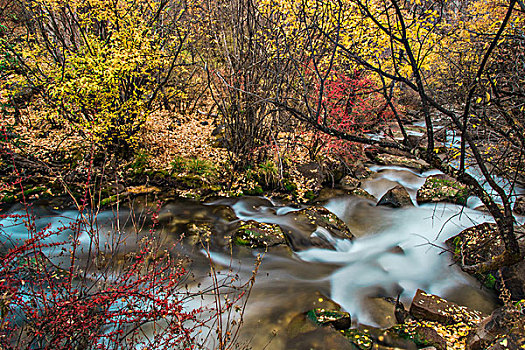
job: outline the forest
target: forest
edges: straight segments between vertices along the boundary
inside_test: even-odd
[[[0,349],[525,349],[525,1],[517,0],[0,0]]]

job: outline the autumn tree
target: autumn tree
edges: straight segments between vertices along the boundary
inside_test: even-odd
[[[175,97],[179,94],[177,81],[182,78],[181,72],[188,54],[185,46],[191,36],[190,15],[191,5],[188,1],[166,0],[112,1],[90,0],[66,1],[44,0],[27,0],[20,3],[19,12],[24,15],[13,32],[2,41],[2,50],[11,56],[7,79],[1,85],[14,99],[28,89],[42,97],[44,103],[43,117],[57,127],[68,125],[79,131],[99,145],[126,153],[138,144],[137,134],[144,123],[146,116],[163,100]]]
[[[277,95],[269,101],[276,106],[325,133],[354,142],[397,149],[419,155],[434,167],[464,183],[470,191],[481,199],[495,219],[506,248],[505,253],[493,261],[464,268],[482,271],[503,264],[510,264],[522,258],[514,230],[512,207],[515,180],[522,176],[523,138],[523,95],[519,87],[522,76],[517,68],[522,62],[524,12],[515,0],[493,3],[481,2],[444,2],[385,0],[370,1],[352,0],[312,0],[275,2],[270,0],[261,0],[261,12],[279,28],[269,39],[275,51],[286,52],[293,64],[296,79],[289,81],[289,95]],[[366,133],[334,127],[329,118],[331,108],[326,99],[334,72],[347,71],[356,71],[375,82],[382,92],[387,105],[402,131],[405,124],[400,117],[393,100],[397,92],[409,90],[418,96],[418,106],[426,127],[426,143],[421,145],[411,144],[405,132],[403,140],[370,137]],[[447,156],[439,158],[435,134],[442,126],[437,123],[444,124],[461,140],[459,148],[449,147]],[[504,159],[512,159],[505,171],[495,165]],[[497,178],[504,173],[510,185],[502,185]],[[499,159],[491,158],[489,147],[497,147],[496,154]],[[482,175],[475,177],[470,169],[476,169]],[[514,68],[510,70],[502,69],[507,64]]]
[[[264,36],[268,24],[259,12],[257,2],[253,0],[221,0],[210,5],[208,27],[209,46],[203,57],[213,99],[225,128],[225,138],[228,148],[233,154],[232,163],[237,169],[265,158],[269,147],[275,143],[275,135],[281,122],[279,113],[267,102],[267,98],[271,97],[281,89],[282,82],[287,76],[288,63],[282,56],[271,54]]]

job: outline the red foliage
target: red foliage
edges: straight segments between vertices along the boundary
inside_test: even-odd
[[[316,88],[315,99],[312,103],[313,105],[321,99],[321,108],[317,119],[317,123],[348,134],[357,135],[375,132],[383,124],[392,117],[391,112],[387,107],[387,103],[374,82],[357,70],[350,74],[333,71],[326,80],[321,89],[321,84],[317,84]],[[323,152],[334,153],[346,160],[352,160],[361,154],[362,146],[357,144],[319,133],[315,136],[322,140]]]
[[[64,217],[58,228],[50,223],[40,228],[31,206],[22,198],[22,209],[14,214],[0,214],[0,313],[0,349],[82,349],[86,348],[107,349],[134,348],[193,348],[197,314],[201,309],[184,310],[184,303],[188,294],[181,293],[180,284],[187,273],[179,261],[160,251],[158,246],[148,239],[142,240],[137,251],[124,257],[122,261],[117,261],[119,245],[113,243],[99,232],[97,212],[89,208],[87,191],[74,217]],[[109,252],[113,253],[105,263],[98,263],[97,259]],[[1,144],[4,154],[9,152],[9,146],[7,142]],[[89,247],[89,253],[81,252],[81,240],[84,247]],[[156,216],[153,212],[153,227],[149,234],[153,233]],[[144,330],[145,326],[154,329],[147,334]],[[20,176],[13,162],[14,175]],[[24,232],[17,237],[13,237],[13,232]],[[4,228],[1,222],[8,223]],[[21,187],[20,181],[14,182]]]

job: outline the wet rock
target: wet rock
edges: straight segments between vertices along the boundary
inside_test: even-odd
[[[294,251],[299,251],[310,248],[314,246],[330,249],[334,249],[335,242],[335,238],[342,239],[353,239],[353,235],[343,221],[324,207],[317,206],[313,206],[308,208],[286,214],[294,223],[293,227],[284,228],[284,232],[287,242]]]
[[[395,349],[416,350],[418,347],[414,341],[408,337],[397,333],[392,328],[386,329],[382,329],[370,327],[358,327],[360,328],[349,329],[342,332],[348,339],[351,342],[359,349],[366,349],[364,350],[372,349],[391,350]]]
[[[469,350],[480,350],[488,348],[498,349],[498,346],[505,346],[500,349],[518,348],[525,343],[525,316],[520,314],[519,309],[514,306],[504,306],[493,311],[491,315],[487,317],[470,333],[466,343]],[[517,347],[509,346],[512,342]]]
[[[376,201],[376,198],[365,190],[361,188],[356,188],[352,190],[347,192],[349,196],[354,196],[366,199],[370,199],[371,200]]]
[[[341,188],[322,188],[318,196],[315,200],[315,203],[319,203],[327,201],[330,199],[337,197],[344,196],[348,195],[349,191]]]
[[[336,197],[347,196],[353,196],[371,200],[376,201],[375,197],[362,188],[353,188],[349,189],[337,188],[323,188],[320,192],[318,196],[315,200],[316,203],[320,203]]]
[[[407,157],[388,154],[379,154],[375,156],[374,161],[381,165],[389,165],[405,167],[412,168],[420,171],[424,171],[430,168],[429,164],[422,160],[418,159],[412,159]]]
[[[308,317],[308,312],[301,312],[292,317],[288,324],[286,328],[286,333],[289,338],[293,338],[301,334],[306,333],[313,331],[320,327]],[[340,311],[341,306],[320,293],[316,293],[317,296],[313,299],[311,305],[309,305],[312,309],[316,309],[333,310]],[[306,309],[310,308],[307,305]]]
[[[262,223],[250,220],[246,222],[241,221],[239,227],[232,233],[231,238],[232,243],[238,245],[248,246],[252,248],[263,248],[287,243],[282,230],[278,224],[272,224]]]
[[[444,201],[462,205],[466,205],[467,199],[469,196],[466,186],[451,178],[445,175],[432,175],[427,178],[424,184],[417,192],[417,202],[420,204],[432,202],[440,202]]]
[[[299,335],[311,332],[317,329],[317,325],[308,318],[306,313],[302,313],[293,317],[288,324],[286,329],[286,333],[289,338],[293,338]]]
[[[449,239],[446,243],[454,253],[454,258],[458,264],[472,265],[491,260],[504,252],[505,246],[498,232],[496,224],[492,223],[484,223],[467,229],[461,232],[456,236]],[[505,291],[510,293],[512,300],[520,300],[525,298],[525,260],[522,260],[518,263],[510,266],[506,266],[494,271],[488,271],[482,274],[478,273],[472,273],[472,275],[488,288],[494,289],[499,293]],[[525,238],[522,237],[518,242],[521,250],[525,249]],[[521,230],[516,227],[516,231]]]
[[[514,212],[519,215],[525,215],[525,196],[521,196],[517,198],[513,208]]]
[[[317,308],[307,312],[307,317],[316,324],[322,326],[333,326],[337,330],[342,330],[350,328],[351,324],[351,317],[349,313],[343,311],[333,310],[329,310],[322,308]]]
[[[377,206],[385,206],[393,208],[398,208],[408,206],[413,206],[412,200],[411,200],[410,196],[407,191],[403,186],[399,185],[389,190],[389,191],[381,198],[377,204]]]
[[[351,342],[359,349],[365,349],[367,350],[372,348],[374,344],[373,340],[369,333],[365,330],[355,329],[348,329],[343,332],[344,336]]]
[[[410,314],[416,318],[422,320],[435,321],[447,325],[461,322],[472,325],[478,324],[486,315],[478,311],[467,308],[448,301],[435,295],[425,293],[423,290],[418,289],[413,299],[410,309]]]
[[[433,324],[427,323],[420,323],[412,321],[406,323],[394,326],[387,330],[385,334],[394,340],[396,335],[397,336],[403,339],[410,340],[418,348],[426,347],[424,348],[432,347],[438,350],[447,350],[447,342],[437,331]]]

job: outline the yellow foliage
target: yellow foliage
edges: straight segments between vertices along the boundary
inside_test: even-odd
[[[21,74],[11,75],[9,85],[36,85],[42,89],[46,104],[45,117],[57,123],[71,123],[100,145],[124,145],[134,147],[137,143],[137,132],[144,123],[151,106],[166,92],[165,85],[180,73],[176,68],[188,54],[183,46],[190,33],[183,20],[188,10],[181,1],[176,3],[157,0],[118,0],[114,1],[98,0],[33,0],[30,7],[36,21],[42,26],[29,39],[22,42],[14,49],[21,53],[20,58],[26,68]]]

